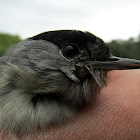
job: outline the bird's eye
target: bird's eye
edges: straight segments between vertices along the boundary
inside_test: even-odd
[[[79,54],[80,51],[78,46],[73,44],[68,44],[64,46],[62,50],[64,56],[70,58],[71,58]]]

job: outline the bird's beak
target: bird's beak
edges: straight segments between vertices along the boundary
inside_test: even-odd
[[[102,69],[115,70],[119,70],[134,69],[140,69],[140,62],[139,60],[131,59],[124,58],[112,56],[111,56],[107,59],[109,60],[103,61],[92,61],[88,62],[90,66],[91,64],[93,68],[96,69]]]

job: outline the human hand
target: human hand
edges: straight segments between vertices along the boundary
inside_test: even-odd
[[[121,71],[113,71],[109,73],[109,77],[108,79],[107,86],[103,88],[94,105],[82,109],[76,117],[75,120],[67,124],[63,124],[59,126],[52,128],[45,132],[39,132],[26,137],[21,137],[9,136],[1,133],[0,138],[2,140],[17,140],[21,139],[28,140],[126,140],[139,140],[140,136],[140,70],[125,70]]]

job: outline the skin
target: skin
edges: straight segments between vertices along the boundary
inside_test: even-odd
[[[6,134],[1,132],[0,139],[3,140],[59,140],[139,140],[140,136],[140,70],[124,70],[122,71],[113,71],[109,73],[109,77],[108,79],[107,86],[103,88],[95,103],[93,105],[86,107],[79,112],[74,121],[51,128],[45,132],[40,132],[26,136],[16,137],[18,136],[9,136]]]

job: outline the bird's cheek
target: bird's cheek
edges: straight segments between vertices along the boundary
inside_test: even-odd
[[[69,79],[75,82],[79,82],[79,80],[76,76],[74,70],[75,72],[75,67],[65,66],[67,67],[62,67],[61,66],[60,71],[66,75]]]

